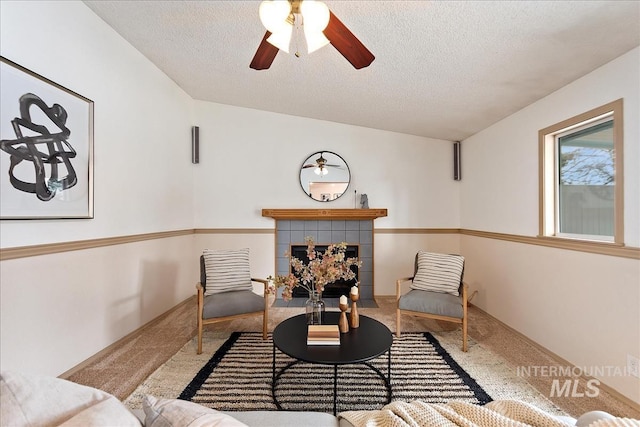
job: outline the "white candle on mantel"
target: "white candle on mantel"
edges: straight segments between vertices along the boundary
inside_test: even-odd
[[[347,297],[344,295],[343,294],[340,298],[339,303],[342,305],[346,305],[347,303]]]
[[[350,293],[354,295],[358,295],[358,288],[357,286],[353,286]]]

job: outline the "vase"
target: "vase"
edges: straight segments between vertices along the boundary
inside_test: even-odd
[[[318,325],[323,324],[324,318],[325,308],[325,304],[322,298],[322,294],[316,290],[309,292],[309,299],[305,302],[306,312],[306,316],[307,324],[314,325]]]

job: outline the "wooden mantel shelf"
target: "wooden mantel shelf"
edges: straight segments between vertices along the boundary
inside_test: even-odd
[[[387,209],[378,209],[371,208],[367,209],[262,209],[262,217],[270,217],[279,220],[373,220],[377,218],[387,216]]]

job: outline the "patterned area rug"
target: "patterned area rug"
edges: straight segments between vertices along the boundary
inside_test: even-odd
[[[215,409],[228,411],[247,410],[276,410],[271,388],[273,373],[273,349],[271,340],[264,341],[259,333],[234,333],[195,377],[180,395],[180,399],[189,400]],[[421,400],[432,403],[443,403],[454,399],[483,405],[493,399],[459,366],[430,333],[407,333],[394,340],[391,350],[391,392],[393,400]],[[287,369],[278,380],[275,393],[283,410],[309,410],[325,412],[333,412],[333,366],[300,362]],[[379,409],[387,403],[388,391],[382,378],[371,368],[363,364],[338,366],[337,395],[337,411]],[[371,365],[387,376],[388,358],[386,354],[370,361]],[[276,373],[294,360],[276,350]]]
[[[391,375],[392,399],[408,401],[418,398],[431,402],[462,400],[482,404],[491,400],[512,399],[522,400],[553,414],[565,414],[514,372],[503,360],[470,339],[468,353],[460,350],[461,334],[455,331],[432,333],[404,333],[400,339],[395,338],[392,350],[392,370]],[[217,409],[234,411],[259,409],[276,410],[271,390],[273,349],[271,340],[263,341],[258,333],[234,333],[225,336],[213,331],[205,331],[203,354],[197,355],[195,338],[144,381],[124,402],[130,409],[139,409],[146,394],[167,398],[185,398]],[[286,371],[278,383],[276,395],[283,409],[316,410],[332,413],[333,408],[333,368],[301,363]],[[379,408],[386,402],[386,392],[382,380],[372,369],[361,365],[346,365],[338,368],[338,412],[352,409]],[[386,374],[387,359],[384,355],[371,363]],[[293,359],[276,352],[278,369]]]

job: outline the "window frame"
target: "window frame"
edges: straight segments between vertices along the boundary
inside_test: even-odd
[[[539,131],[539,238],[562,239],[578,243],[591,244],[624,245],[624,205],[623,198],[624,194],[623,147],[623,99],[619,99],[545,128]],[[558,203],[559,181],[558,160],[556,137],[561,134],[601,121],[610,116],[613,120],[614,172],[615,181],[614,196],[614,233],[613,238],[605,238],[600,236],[560,233],[558,227]]]

